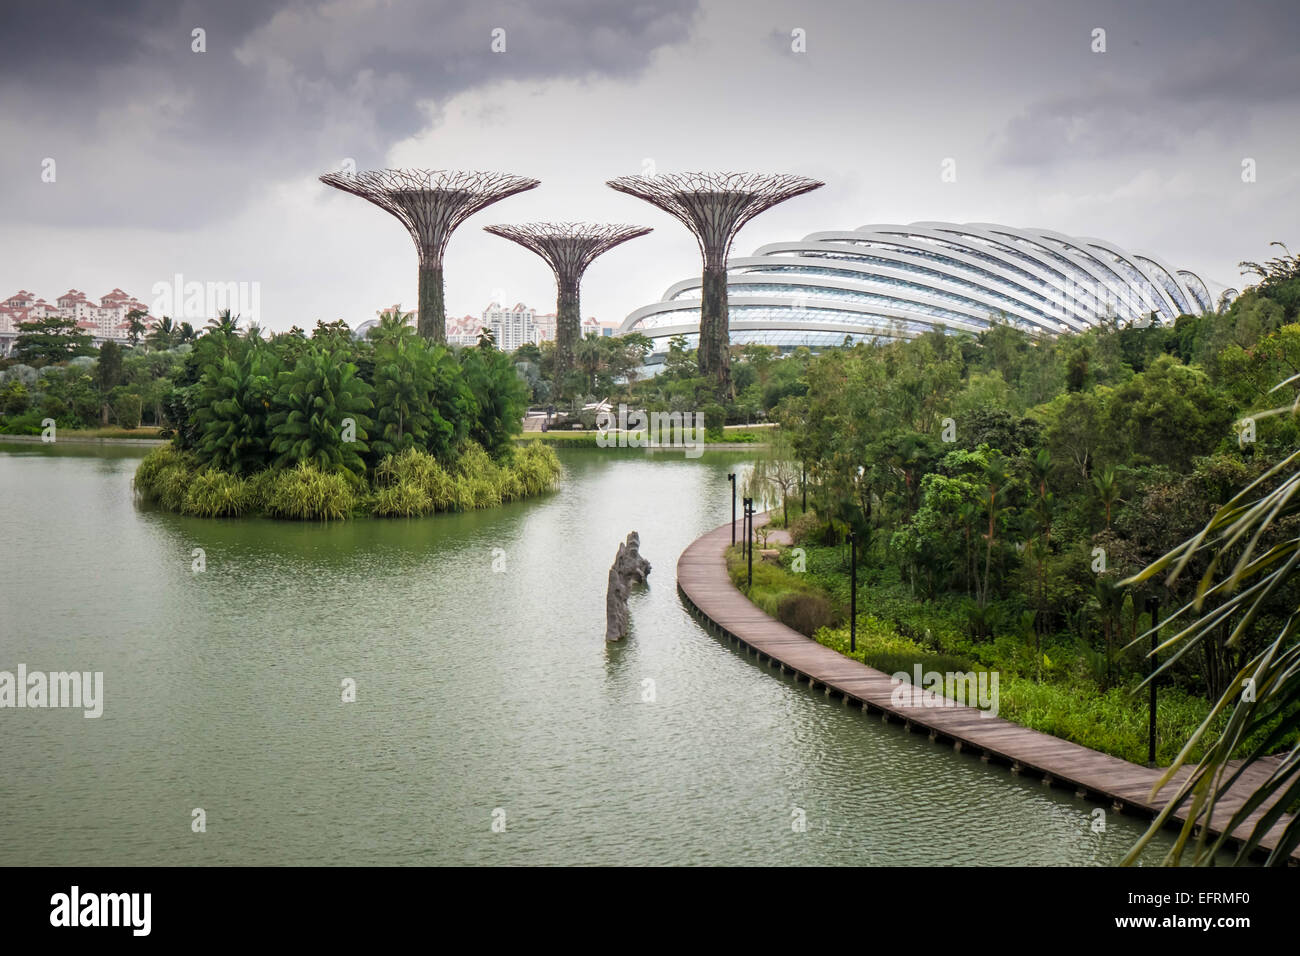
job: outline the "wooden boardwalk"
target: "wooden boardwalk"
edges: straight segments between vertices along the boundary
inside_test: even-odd
[[[933,706],[944,698],[918,689],[912,700],[923,698],[931,703],[893,704],[894,685],[889,675],[859,663],[809,639],[764,613],[731,583],[725,564],[725,551],[732,539],[730,522],[698,538],[680,556],[677,567],[678,590],[688,606],[709,629],[755,653],[758,658],[826,693],[860,705],[862,709],[905,724],[909,731],[927,732],[931,739],[1011,767],[1011,772],[1039,777],[1045,784],[1073,789],[1077,795],[1109,804],[1113,810],[1153,817],[1176,790],[1173,781],[1154,800],[1150,794],[1162,771],[1141,766],[961,705]],[[1271,761],[1254,766],[1218,806],[1211,828],[1217,834],[1249,792],[1272,771]],[[1286,820],[1274,825],[1262,842],[1266,850],[1275,846]],[[1267,807],[1255,811],[1232,837],[1242,839]],[[1290,857],[1293,865],[1300,862],[1299,849]],[[1190,771],[1185,767],[1176,780],[1181,781]],[[765,523],[767,515],[760,515],[755,524]]]

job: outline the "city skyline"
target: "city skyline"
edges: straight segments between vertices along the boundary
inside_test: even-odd
[[[574,5],[558,12],[393,3],[382,12],[318,5],[201,4],[161,18],[143,3],[90,12],[58,3],[0,13],[16,53],[5,61],[2,130],[22,146],[0,158],[6,215],[0,245],[13,285],[149,288],[178,274],[203,282],[260,284],[261,323],[272,331],[367,314],[375,301],[417,301],[408,239],[362,205],[331,194],[315,177],[347,165],[494,169],[539,178],[542,186],[470,221],[447,253],[447,313],[461,315],[485,300],[547,302],[555,293],[549,270],[522,249],[503,249],[477,225],[534,218],[641,219],[656,232],[594,265],[584,287],[586,310],[618,323],[692,270],[698,250],[668,217],[602,187],[613,176],[698,169],[762,169],[817,177],[828,186],[742,229],[733,253],[747,256],[766,243],[873,222],[1001,222],[1149,248],[1227,285],[1241,285],[1237,261],[1266,257],[1270,240],[1288,241],[1299,133],[1286,117],[1297,91],[1294,8],[1280,3],[1250,3],[1250,16],[1210,4],[1126,6],[1117,2],[1051,10],[1028,4],[944,4],[921,11],[899,4],[694,4],[682,0],[624,11]],[[718,118],[739,135],[703,135]]]

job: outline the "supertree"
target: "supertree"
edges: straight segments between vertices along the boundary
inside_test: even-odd
[[[703,259],[698,363],[701,373],[714,377],[720,393],[731,392],[727,290],[727,259],[734,236],[744,224],[771,206],[825,185],[817,180],[784,174],[720,173],[687,173],[621,177],[606,183],[612,188],[654,204],[683,222],[695,234]]]
[[[580,335],[580,282],[585,271],[597,257],[623,242],[650,232],[648,227],[617,224],[567,223],[538,222],[512,225],[493,225],[485,227],[488,232],[513,241],[527,248],[545,260],[555,274],[557,289],[555,383],[561,385],[574,364],[574,347]]]
[[[446,341],[443,275],[443,256],[451,233],[470,216],[489,205],[509,196],[536,187],[538,180],[503,173],[414,169],[383,169],[351,173],[331,173],[319,177],[322,182],[370,201],[401,220],[413,237],[419,253],[418,331],[421,335],[439,342]]]

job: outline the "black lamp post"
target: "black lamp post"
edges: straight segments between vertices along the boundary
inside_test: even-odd
[[[731,484],[731,511],[732,515],[731,530],[731,543],[734,548],[736,542],[736,531],[735,527],[736,513],[736,477],[735,473],[729,473],[727,476]]]
[[[1150,616],[1152,633],[1151,640],[1151,655],[1149,684],[1150,688],[1149,707],[1149,734],[1148,761],[1150,766],[1156,766],[1156,730],[1157,708],[1157,680],[1155,676],[1158,664],[1156,652],[1159,642],[1158,622],[1159,604],[1158,598],[1151,596],[1146,599],[1146,609]]]
[[[850,599],[850,634],[851,652],[856,652],[856,534],[851,530],[848,537],[850,549],[851,580]]]

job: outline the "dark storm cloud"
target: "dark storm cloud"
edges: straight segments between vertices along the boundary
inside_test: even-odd
[[[656,48],[684,39],[696,13],[696,0],[666,0],[628,4],[557,0],[525,6],[506,0],[395,0],[182,3],[141,0],[99,5],[43,0],[0,7],[0,34],[6,38],[6,55],[0,59],[0,133],[10,145],[0,157],[0,198],[9,219],[68,224],[190,228],[236,211],[267,180],[311,175],[350,157],[363,167],[378,164],[392,144],[423,129],[448,96],[497,81],[629,75],[643,68]],[[41,182],[41,163],[47,156],[57,162],[56,184]],[[206,30],[206,53],[192,52],[191,30]],[[504,30],[505,52],[492,53],[493,30]]]
[[[1103,4],[1055,18],[1035,33],[1046,50],[1055,50],[1055,75],[1007,122],[995,138],[998,159],[1010,166],[1055,166],[1078,162],[1116,160],[1126,155],[1159,153],[1198,135],[1220,145],[1239,135],[1257,115],[1300,101],[1300,53],[1294,46],[1300,30],[1300,5],[1291,0],[1234,5],[1196,1],[1176,4]],[[1106,52],[1091,50],[1091,31],[1105,29]]]

